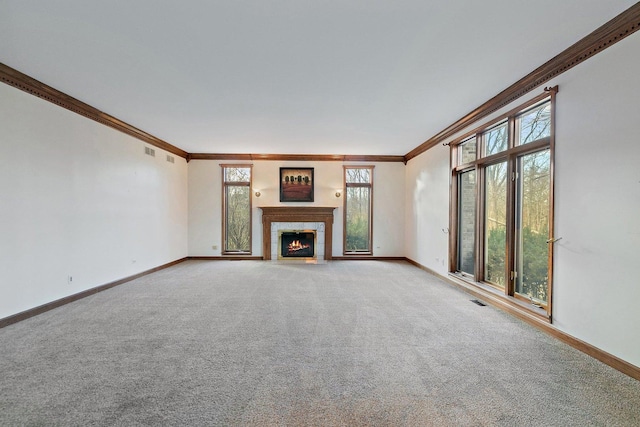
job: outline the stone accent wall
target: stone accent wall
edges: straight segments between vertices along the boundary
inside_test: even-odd
[[[475,256],[475,234],[476,212],[475,200],[476,192],[476,172],[472,171],[460,175],[460,199],[459,226],[458,269],[469,274],[474,274]]]

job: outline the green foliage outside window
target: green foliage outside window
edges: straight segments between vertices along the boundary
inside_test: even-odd
[[[345,169],[346,190],[345,201],[345,210],[346,214],[345,223],[345,252],[370,252],[371,237],[370,234],[371,227],[370,223],[371,219],[371,196],[372,168],[349,168]]]
[[[537,302],[547,302],[548,282],[548,250],[547,235],[535,232],[530,227],[526,227],[522,230],[523,254],[521,268],[521,276],[517,282],[519,284],[517,291],[519,294],[528,296]]]
[[[503,227],[491,229],[488,233],[487,240],[487,252],[488,254],[485,266],[485,279],[490,282],[503,288],[505,285],[505,274],[506,266],[505,261],[506,247],[506,228]]]
[[[523,253],[522,262],[517,292],[522,295],[527,296],[538,302],[547,302],[548,282],[548,247],[546,235],[534,232],[531,228],[527,227],[522,230]],[[487,280],[504,287],[505,283],[505,252],[506,230],[502,228],[496,228],[489,232],[487,240],[488,256],[485,273]]]
[[[362,215],[357,215],[357,216],[349,218],[347,222],[346,249],[348,251],[369,251],[369,223],[368,219]]]
[[[346,237],[346,251],[369,251],[369,235],[370,225],[369,227],[370,216],[369,212],[370,208],[370,189],[367,187],[353,187],[347,189]]]
[[[235,251],[250,252],[250,210],[249,187],[229,186],[227,189],[227,207],[226,230],[226,251]]]
[[[457,149],[458,208],[457,217],[458,260],[457,271],[472,274],[479,273],[479,279],[495,287],[504,289],[508,295],[518,294],[541,306],[547,306],[549,297],[549,244],[550,228],[551,152],[552,110],[551,101],[545,101],[529,108],[488,128],[461,142]],[[475,200],[479,194],[483,197],[480,206],[483,220],[481,236],[475,229]],[[478,236],[485,241],[480,243],[484,260],[479,269],[474,264]],[[477,170],[480,181],[479,189],[470,179]],[[513,238],[507,239],[507,230],[511,230]],[[481,152],[475,153],[476,141]],[[472,162],[490,157],[486,162]],[[524,149],[527,144],[531,144],[531,150]],[[511,139],[513,146],[508,146]]]

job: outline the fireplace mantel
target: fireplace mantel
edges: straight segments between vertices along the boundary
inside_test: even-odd
[[[276,206],[272,207],[264,206],[262,208],[263,238],[263,260],[271,260],[271,222],[323,222],[325,225],[325,259],[328,260],[332,259],[332,234],[333,212],[337,207],[291,206]]]

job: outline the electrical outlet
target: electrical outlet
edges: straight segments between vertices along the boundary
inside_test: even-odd
[[[217,250],[218,248],[218,246],[217,245],[213,245],[212,248],[213,250]]]
[[[73,282],[73,278],[70,274],[68,277],[68,284],[71,284]]]

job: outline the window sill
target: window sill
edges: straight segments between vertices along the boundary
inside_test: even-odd
[[[485,284],[473,281],[463,275],[455,273],[449,273],[448,277],[450,281],[466,290],[473,295],[483,299],[490,304],[497,306],[515,314],[519,314],[531,318],[531,317],[548,323],[552,323],[551,316],[547,314],[545,309],[514,297],[506,295],[497,289]]]

